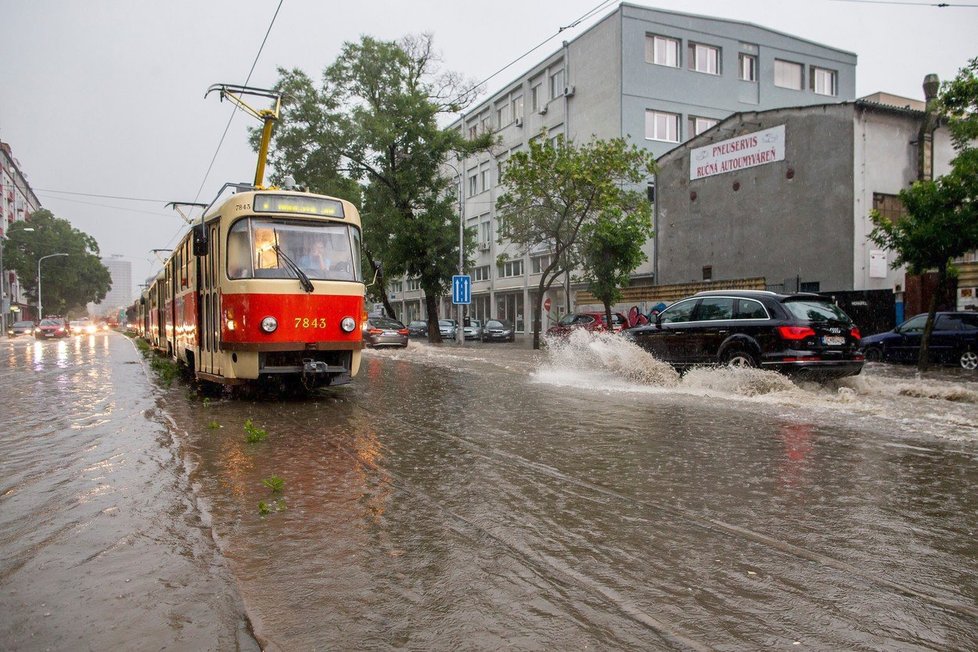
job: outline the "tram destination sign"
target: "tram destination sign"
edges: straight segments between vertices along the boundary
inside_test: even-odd
[[[344,212],[342,202],[338,200],[321,197],[296,195],[276,194],[255,194],[253,210],[262,213],[285,213],[315,215],[327,217],[344,217]]]
[[[784,160],[785,156],[785,125],[780,125],[775,127],[716,142],[709,145],[692,149],[690,153],[690,180],[698,179]]]

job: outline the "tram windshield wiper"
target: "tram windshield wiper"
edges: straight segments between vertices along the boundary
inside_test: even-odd
[[[286,263],[287,267],[295,274],[304,290],[310,293],[314,291],[313,284],[307,275],[284,251],[276,242],[272,248]]]

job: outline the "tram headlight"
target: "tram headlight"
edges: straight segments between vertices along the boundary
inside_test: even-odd
[[[277,319],[271,316],[268,316],[262,319],[260,326],[263,331],[267,333],[272,333],[277,329],[278,325]]]
[[[347,333],[352,332],[356,328],[356,324],[355,320],[351,317],[348,316],[343,318],[340,324],[342,330]]]

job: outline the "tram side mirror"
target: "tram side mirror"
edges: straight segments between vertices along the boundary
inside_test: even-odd
[[[193,226],[193,254],[196,256],[205,256],[208,252],[208,240],[205,225],[201,224]]]

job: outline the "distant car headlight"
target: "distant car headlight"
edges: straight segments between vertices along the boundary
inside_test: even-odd
[[[261,322],[260,326],[263,331],[267,333],[272,333],[277,329],[278,325],[277,319],[271,316],[269,316],[264,318]]]
[[[349,333],[355,330],[356,326],[356,321],[351,317],[347,316],[342,319],[340,323],[341,328],[344,332]]]

